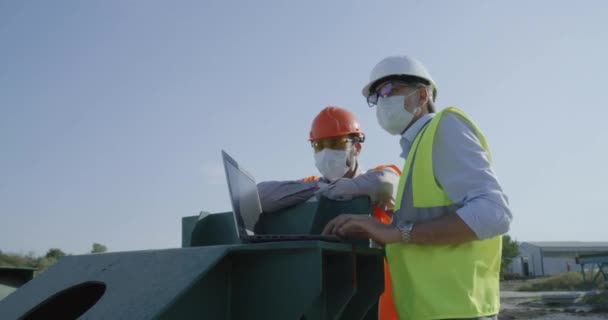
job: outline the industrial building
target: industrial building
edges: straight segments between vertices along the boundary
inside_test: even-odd
[[[533,277],[550,276],[563,273],[570,271],[579,271],[580,267],[575,260],[576,256],[582,254],[595,254],[603,252],[608,252],[608,242],[580,242],[576,241],[562,242],[546,242],[521,242],[519,247],[520,255],[513,259],[509,268],[509,272],[526,277]]]

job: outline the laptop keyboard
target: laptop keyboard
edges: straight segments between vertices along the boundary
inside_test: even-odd
[[[255,242],[261,242],[284,241],[288,241],[309,240],[316,240],[337,242],[341,242],[341,239],[339,237],[330,235],[254,235],[248,237],[248,240]]]

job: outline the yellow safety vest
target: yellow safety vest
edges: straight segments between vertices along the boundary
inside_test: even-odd
[[[395,304],[401,319],[414,320],[461,318],[471,318],[498,314],[500,305],[499,296],[499,273],[501,261],[502,237],[497,236],[490,239],[474,241],[458,245],[422,245],[395,243],[386,246],[386,254],[392,279]],[[401,176],[396,201],[395,212],[400,208],[406,181],[411,170],[412,178],[413,208],[422,208],[446,206],[453,204],[435,178],[433,164],[433,144],[436,132],[442,118],[448,111],[461,116],[469,122],[484,149],[490,154],[485,138],[472,121],[460,110],[450,107],[438,113],[417,136],[409,153]]]

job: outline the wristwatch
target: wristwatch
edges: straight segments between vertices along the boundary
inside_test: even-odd
[[[415,224],[412,222],[405,221],[404,222],[398,223],[397,226],[401,234],[401,242],[405,243],[409,243],[412,241],[411,237],[411,233]]]

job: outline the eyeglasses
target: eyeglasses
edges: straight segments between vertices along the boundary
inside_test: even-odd
[[[405,87],[411,86],[402,82],[391,81],[378,88],[372,93],[367,97],[367,103],[370,108],[376,106],[379,98],[384,98],[394,93],[394,91],[401,89]]]
[[[315,152],[319,152],[326,148],[334,150],[345,150],[349,144],[356,141],[352,138],[348,138],[344,137],[342,138],[331,138],[312,141],[311,144]]]

